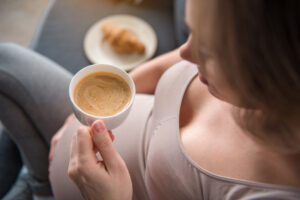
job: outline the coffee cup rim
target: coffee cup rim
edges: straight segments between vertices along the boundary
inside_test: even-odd
[[[69,87],[69,97],[73,106],[83,114],[96,119],[107,119],[115,117],[122,114],[123,113],[131,106],[134,100],[136,92],[135,85],[133,80],[129,74],[124,70],[116,66],[115,66],[108,64],[92,64],[94,65],[89,65],[81,69],[77,72],[75,73],[70,82]],[[90,114],[81,109],[75,102],[74,100],[73,93],[75,88],[75,86],[73,87],[74,89],[72,90],[71,91],[71,86],[72,86],[75,79],[78,75],[89,68],[100,66],[104,66],[103,65],[114,68],[121,71],[127,76],[129,77],[130,84],[129,85],[132,94],[131,97],[130,101],[122,110],[118,112],[113,115],[107,116],[101,116]],[[101,70],[97,71],[92,72],[92,73],[99,72],[109,72],[115,74],[119,76],[119,75],[113,72]],[[82,77],[83,78],[91,74],[91,73],[88,73],[88,74]],[[128,83],[122,76],[121,78]],[[78,83],[77,81],[76,85]]]

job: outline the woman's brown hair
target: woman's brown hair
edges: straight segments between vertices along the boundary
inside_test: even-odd
[[[221,68],[226,79],[239,96],[243,102],[253,106],[253,109],[239,109],[239,113],[235,112],[235,116],[240,126],[249,132],[251,136],[260,142],[272,147],[278,148],[287,152],[300,152],[300,42],[300,1],[294,0],[217,0],[216,10],[213,42]]]

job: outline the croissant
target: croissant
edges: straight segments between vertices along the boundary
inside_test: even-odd
[[[108,24],[104,24],[101,28],[104,34],[104,39],[106,39],[114,50],[118,53],[123,54],[128,53],[132,53],[136,52],[140,54],[144,53],[145,49],[145,45],[130,31],[124,28],[114,25],[110,23],[106,23]]]

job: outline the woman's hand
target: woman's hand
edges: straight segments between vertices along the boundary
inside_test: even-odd
[[[100,199],[111,200],[130,200],[132,197],[132,184],[128,170],[124,161],[115,149],[112,143],[113,138],[111,132],[107,130],[103,122],[99,120],[94,122],[91,128],[84,126],[80,127],[77,132],[73,137],[71,148],[71,154],[68,171],[70,177],[78,187],[85,200],[96,200]],[[104,161],[98,161],[95,153],[99,151]]]
[[[63,133],[71,121],[75,118],[74,114],[72,114],[68,116],[63,125],[53,136],[51,140],[49,156],[48,155],[49,163],[49,170],[50,172],[51,164],[53,157],[54,150]]]

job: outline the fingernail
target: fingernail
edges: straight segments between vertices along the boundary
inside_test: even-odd
[[[99,133],[105,130],[103,128],[100,123],[100,122],[96,122],[94,126],[95,131]]]

